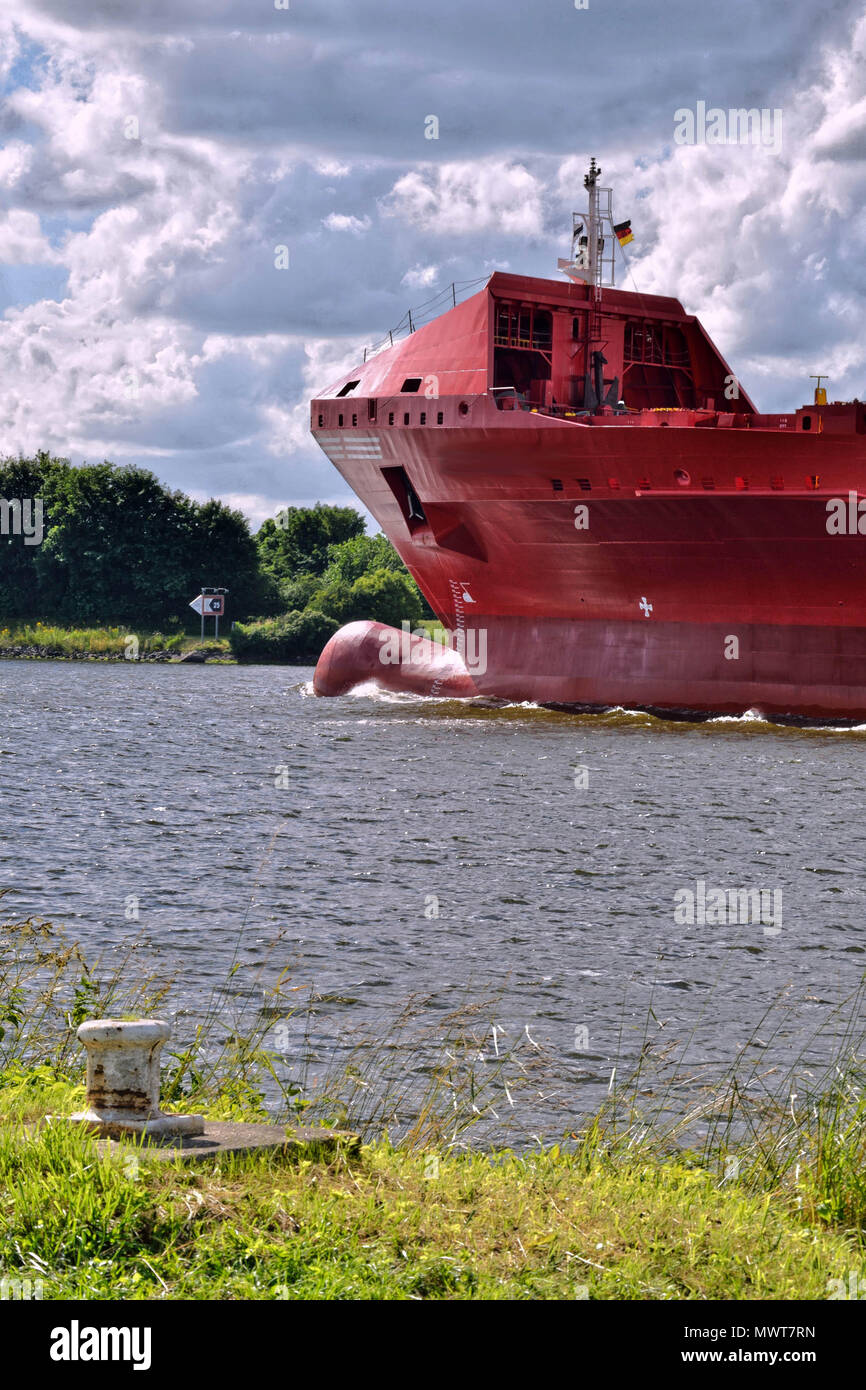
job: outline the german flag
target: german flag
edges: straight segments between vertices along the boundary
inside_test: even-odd
[[[621,247],[625,246],[634,240],[630,219],[619,224],[614,224],[613,230]]]

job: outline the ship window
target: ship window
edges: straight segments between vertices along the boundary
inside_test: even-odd
[[[425,426],[426,422],[426,412],[421,412],[420,417],[420,424]]]
[[[352,417],[352,426],[355,427],[357,426],[357,414],[353,414]]]
[[[574,340],[579,340],[581,337],[581,317],[575,316],[572,321],[572,336]]]
[[[403,425],[409,425],[410,421],[410,416],[408,412],[403,415]]]
[[[324,418],[323,414],[318,414],[318,428],[322,428],[324,423]]]
[[[339,414],[338,417],[338,424],[339,426],[343,426],[344,420],[343,414]]]
[[[618,490],[620,487],[620,483],[618,479],[612,477],[608,479],[608,485],[611,490]]]
[[[459,413],[464,416],[468,414],[469,408],[468,404],[465,402],[461,402],[459,406]]]
[[[388,424],[393,426],[395,418],[394,412],[389,412],[388,419]]]
[[[802,418],[802,426],[803,430],[810,430],[811,428],[812,420],[810,415],[804,415]]]
[[[551,479],[552,487],[554,491],[563,491],[563,484],[561,480],[553,478],[555,479]]]
[[[578,478],[578,483],[582,491],[583,490],[591,490],[591,484],[589,480],[585,478]]]
[[[441,425],[444,421],[444,413],[440,410],[437,414],[437,424]]]
[[[376,398],[369,398],[367,405],[368,409],[367,410],[369,420],[376,420],[377,416],[377,402]]]
[[[422,382],[422,378],[418,377],[405,378],[401,388],[401,392],[406,393],[414,393],[419,390]]]
[[[336,393],[338,398],[348,396],[360,383],[360,379],[357,380],[349,381]]]

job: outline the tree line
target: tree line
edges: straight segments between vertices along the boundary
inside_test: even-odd
[[[363,516],[353,508],[318,504],[309,508],[287,507],[253,534],[244,515],[215,499],[202,503],[167,488],[147,469],[106,463],[76,466],[42,452],[31,458],[0,461],[0,626],[37,620],[76,627],[119,625],[146,630],[190,628],[198,621],[188,604],[204,585],[228,587],[228,618],[247,623],[299,627],[316,634],[305,643],[313,648],[322,634],[358,617],[398,624],[430,615],[428,607],[397,553],[383,535],[366,536]],[[39,522],[25,509],[23,526],[19,505],[41,499]]]

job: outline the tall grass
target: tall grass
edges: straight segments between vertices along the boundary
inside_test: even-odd
[[[615,1171],[638,1162],[685,1162],[710,1175],[717,1186],[770,1196],[791,1206],[805,1222],[840,1227],[861,1243],[866,1222],[866,1052],[863,1024],[864,984],[822,1026],[838,1035],[835,1051],[818,1071],[801,1058],[782,1070],[762,1062],[785,1021],[785,996],[759,1022],[762,1051],[746,1046],[724,1076],[701,1080],[687,1063],[687,1044],[658,1046],[656,1020],[650,1008],[639,1065],[626,1078],[612,1081],[608,1099],[590,1115],[575,1115],[576,1078],[544,1049],[525,1037],[510,1047],[491,1045],[490,1018],[496,1014],[497,996],[468,999],[430,1025],[430,1001],[417,996],[381,1018],[375,1029],[327,1024],[320,1011],[325,1002],[338,1009],[342,1001],[320,996],[285,969],[265,988],[272,959],[247,967],[237,957],[223,986],[214,991],[195,1027],[166,1047],[161,1098],[168,1107],[198,1108],[215,1117],[268,1117],[276,1121],[331,1123],[358,1130],[366,1141],[386,1138],[406,1153],[452,1153],[526,1142],[521,1102],[542,1095],[563,1114],[563,1141],[583,1171]],[[172,983],[141,972],[133,942],[109,964],[87,962],[78,946],[55,924],[31,918],[7,921],[0,929],[0,1083],[5,1089],[7,1115],[30,1116],[46,1109],[49,1090],[83,1081],[83,1057],[75,1035],[85,1017],[159,1014],[169,1006]],[[819,1029],[804,1048],[813,1052]]]
[[[139,652],[143,654],[160,651],[177,651],[182,649],[187,640],[182,632],[167,637],[161,633],[135,633],[124,627],[68,628],[38,622],[0,629],[0,648],[31,647],[43,648],[56,655],[88,654],[95,655],[124,655],[131,635],[137,638]]]

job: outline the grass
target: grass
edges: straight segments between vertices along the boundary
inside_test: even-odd
[[[861,1039],[862,991],[840,1008],[849,1030],[830,1020],[840,1048],[819,1076],[801,1066],[781,1075],[745,1058],[725,1078],[703,1085],[669,1052],[645,1045],[637,1072],[558,1144],[524,1152],[484,1141],[492,1115],[506,1117],[524,1087],[559,1085],[550,1058],[516,1048],[491,1056],[483,1001],[437,1018],[434,1034],[417,1031],[424,1005],[408,1002],[395,1018],[327,1064],[316,1053],[318,997],[281,976],[263,996],[260,984],[247,987],[239,963],[205,1009],[192,1042],[164,1053],[162,1105],[221,1118],[331,1122],[357,1130],[365,1141],[359,1155],[294,1157],[261,1153],[192,1169],[151,1164],[131,1146],[121,1156],[100,1156],[92,1140],[61,1124],[25,1132],[28,1121],[81,1108],[84,1070],[74,1031],[85,1017],[159,1014],[171,984],[135,975],[131,953],[105,972],[50,922],[9,921],[0,932],[0,1278],[41,1280],[45,1299],[512,1299],[805,1300],[826,1298],[834,1280],[866,1287],[866,1104]],[[297,1075],[267,1044],[275,1021],[290,1031],[292,1056],[312,1059]],[[240,1001],[252,994],[263,1003],[247,1018]],[[761,1020],[761,1037],[773,1041],[772,1018]]]
[[[423,629],[430,640],[446,646],[451,646],[451,634],[436,618],[421,620],[414,625],[413,632]]]
[[[123,657],[135,652],[143,656],[154,652],[165,651],[178,654],[201,645],[198,638],[179,633],[167,636],[159,632],[135,632],[124,627],[68,628],[38,622],[0,628],[0,649],[36,647],[46,648],[53,656],[92,655]],[[229,645],[227,639],[210,639],[205,644],[210,647],[218,647],[228,655]],[[137,642],[137,648],[130,643]]]
[[[28,1138],[8,1115],[21,1119],[22,1074],[0,1085],[0,1247],[6,1251],[5,1277],[41,1280],[44,1299],[634,1299],[818,1299],[827,1297],[828,1281],[866,1273],[861,1247],[819,1216],[811,1180],[803,1180],[801,1207],[772,1192],[752,1192],[684,1158],[663,1163],[639,1152],[615,1161],[598,1150],[440,1154],[398,1148],[383,1140],[326,1162],[269,1155],[223,1159],[217,1167],[162,1167],[134,1159],[100,1158],[92,1141],[56,1125]],[[30,1073],[26,1088],[33,1111],[81,1104],[81,1089],[61,1092],[46,1068]]]

